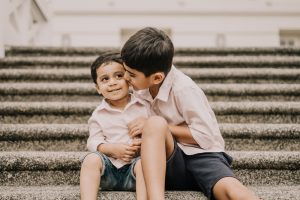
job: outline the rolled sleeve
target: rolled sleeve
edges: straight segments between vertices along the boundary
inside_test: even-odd
[[[201,148],[206,150],[213,146],[214,142],[214,136],[213,136],[215,128],[219,129],[214,116],[213,110],[212,111],[205,95],[200,88],[189,87],[185,87],[176,93],[176,98],[177,106],[181,113],[191,132],[193,139],[198,143]]]
[[[87,146],[88,150],[92,152],[97,151],[97,147],[101,144],[104,143],[108,143],[105,140],[105,136],[103,134],[103,130],[100,125],[95,119],[91,118],[88,122],[89,126],[89,137],[87,141]]]

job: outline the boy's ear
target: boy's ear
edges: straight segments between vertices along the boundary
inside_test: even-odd
[[[99,95],[101,95],[101,92],[99,86],[96,84],[95,83],[95,87]]]
[[[152,80],[153,84],[159,84],[164,80],[165,76],[166,75],[162,72],[157,72],[153,74],[152,75]]]

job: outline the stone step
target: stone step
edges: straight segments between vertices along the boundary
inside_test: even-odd
[[[208,55],[300,55],[300,48],[281,48],[283,47],[278,48],[274,47],[270,48],[232,48],[229,47],[225,48],[175,48],[175,55],[193,55],[197,56]],[[109,47],[104,47],[100,48],[94,47],[69,47],[65,48],[59,47],[42,47],[20,46],[11,46],[6,48],[6,56],[11,56],[24,55],[29,56],[29,55],[33,56],[52,55],[76,56],[89,55],[98,55],[104,52],[111,51],[119,51],[119,48]]]
[[[263,67],[288,68],[300,68],[300,56],[287,56],[283,55],[277,56],[250,56],[246,55],[240,56],[230,56],[175,56],[173,60],[174,64],[179,67],[192,67],[211,68],[244,67],[255,67],[259,68]],[[26,66],[40,66],[63,67],[61,66],[74,68],[77,67],[89,67],[94,60],[95,60],[96,56],[55,56],[41,56],[37,57],[31,56],[15,56],[13,57],[6,57],[0,60],[0,68],[12,68]]]
[[[0,152],[0,172],[0,186],[20,186],[24,185],[29,186],[54,185],[79,185],[79,180],[80,160],[87,152],[45,152],[37,151],[33,152],[29,151],[23,152]],[[234,160],[232,166],[236,176],[239,179],[246,185],[263,185],[290,186],[299,184],[300,170],[300,152],[290,151],[283,151],[279,152],[273,151],[229,151],[228,154],[233,156]]]
[[[2,186],[0,189],[0,199],[5,200],[29,200],[36,199],[59,200],[69,200],[80,199],[80,192],[79,186],[18,186],[20,187],[12,186]],[[256,194],[260,198],[266,200],[283,200],[300,199],[300,188],[299,184],[294,186],[248,186],[248,188]],[[166,191],[166,200],[208,200],[202,193],[194,191]],[[103,191],[98,195],[98,200],[136,200],[135,192],[110,191]]]
[[[96,91],[94,83],[70,82],[26,82],[22,83],[18,82],[19,83],[1,83],[0,88],[0,101],[36,101],[37,99],[40,101],[95,101],[99,102],[101,98]],[[210,101],[239,101],[252,100],[256,101],[260,100],[269,101],[272,99],[272,101],[300,101],[300,84],[199,84],[207,96]]]
[[[285,68],[278,69],[276,68],[180,68],[180,70],[197,82],[202,83],[300,83],[300,69],[291,68],[293,69]],[[82,68],[39,68],[25,67],[20,69],[12,68],[4,69],[0,69],[0,82],[22,82],[26,81],[35,82],[39,81],[56,82],[73,81],[88,82],[92,83],[89,67]]]
[[[97,102],[0,102],[0,123],[60,123],[58,124],[67,123],[86,123],[95,107],[100,103]],[[211,106],[215,113],[219,122],[222,123],[300,123],[300,102],[289,102],[285,101],[281,102],[271,102],[267,101],[255,102],[249,101],[251,102],[210,102]]]
[[[86,143],[88,136],[88,124],[2,124],[0,128],[0,151],[86,151]],[[300,148],[300,124],[224,124],[220,124],[220,129],[225,141],[227,150],[242,151],[298,151]]]

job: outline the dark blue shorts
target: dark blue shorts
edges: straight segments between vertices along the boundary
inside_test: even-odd
[[[101,190],[106,190],[131,191],[135,191],[136,189],[136,179],[134,173],[134,168],[136,163],[140,158],[138,157],[132,160],[133,161],[129,164],[125,165],[120,168],[116,168],[112,163],[107,156],[99,152],[91,152],[90,154],[92,153],[98,155],[100,158],[104,167],[101,173],[101,180],[100,184]],[[81,160],[83,161],[85,157]]]
[[[225,177],[235,177],[230,167],[232,159],[229,155],[223,152],[216,152],[202,153],[191,155],[186,155],[175,142],[174,149],[173,153],[167,162],[166,177],[166,190],[194,190],[203,192],[205,196],[209,199],[214,199],[212,192],[214,185],[221,179]]]

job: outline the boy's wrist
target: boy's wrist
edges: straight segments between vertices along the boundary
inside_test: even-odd
[[[112,148],[112,144],[105,143],[101,143],[100,145],[99,143],[97,150],[107,156],[112,157],[113,155],[113,151],[110,151],[114,148]]]

